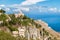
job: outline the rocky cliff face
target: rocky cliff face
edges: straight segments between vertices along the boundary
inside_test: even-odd
[[[56,40],[60,40],[60,34],[57,32],[55,31],[52,28],[48,26],[48,24],[45,22],[41,20],[34,21],[39,24],[42,25],[42,28],[44,28],[49,33],[49,36],[51,36],[53,39],[55,36],[57,39]],[[55,39],[54,39],[55,40]]]
[[[60,34],[56,32],[48,26],[49,25],[41,20],[34,20],[25,16],[22,12],[18,14],[8,14],[10,15],[1,13],[0,18],[1,18],[0,21],[0,31],[8,32],[9,33],[15,37],[16,37],[16,40],[23,40],[27,39],[25,40],[60,40]],[[17,39],[17,37],[18,37],[18,38]],[[20,36],[20,39],[19,38]],[[21,39],[21,38],[22,38],[23,39]],[[24,39],[24,38],[25,38],[25,39]]]

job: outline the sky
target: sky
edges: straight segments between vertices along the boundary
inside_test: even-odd
[[[11,4],[18,4],[26,0],[0,0],[0,4],[10,5]]]
[[[34,1],[34,2],[39,2],[39,0],[38,1],[37,0],[33,0],[33,1],[32,0],[0,0],[0,4],[6,4],[6,5],[9,5],[9,4],[20,4],[21,2],[28,2],[28,1],[32,3]],[[40,0],[41,2],[42,0]],[[44,0],[43,0],[44,1]]]
[[[60,31],[59,28],[60,27],[60,21],[59,20],[60,20],[59,16],[60,17],[60,0],[0,0],[0,9],[4,9],[6,11],[6,13],[10,13],[11,14],[11,13],[17,13],[21,11],[22,11],[27,14],[26,15],[30,16],[31,18],[35,18],[35,19],[41,19],[49,24],[49,26],[51,26],[54,27],[54,29],[55,29],[57,30]],[[52,25],[50,25],[51,23]],[[35,15],[36,14],[36,15]],[[33,15],[33,16],[32,15]],[[49,23],[50,23],[50,24]],[[52,26],[53,25],[53,26]],[[56,28],[55,27],[56,27]]]
[[[52,12],[53,13],[60,12],[60,7],[59,3],[60,5],[60,0],[0,0],[0,9],[3,8],[7,11],[11,11],[9,10],[14,9],[13,11],[17,11],[22,10],[28,12],[33,11],[46,12]]]

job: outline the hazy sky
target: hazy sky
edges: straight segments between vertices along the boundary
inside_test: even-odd
[[[47,11],[54,12],[60,12],[60,0],[0,0],[0,9],[2,7],[6,7],[6,10],[10,10],[9,7],[11,7],[15,8],[15,7],[19,9],[13,11],[16,11],[20,9],[27,11],[30,11],[31,9],[35,10],[39,9],[40,12],[44,11],[42,12],[49,12]],[[20,7],[23,6],[25,7]],[[33,6],[35,7],[30,7]],[[26,6],[27,6],[27,7],[26,8]],[[37,7],[36,8],[36,6],[37,6]]]

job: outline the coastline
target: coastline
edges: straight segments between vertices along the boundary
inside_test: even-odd
[[[51,35],[52,33],[54,37],[55,35],[59,40],[60,38],[60,33],[55,31],[56,30],[54,30],[49,26],[48,25],[48,24],[41,20],[37,20],[38,23],[44,26],[41,26],[47,30],[45,31],[48,31]]]

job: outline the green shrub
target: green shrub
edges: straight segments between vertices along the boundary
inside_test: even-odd
[[[9,23],[5,21],[2,21],[4,22],[0,24],[2,26],[8,26]]]
[[[5,13],[6,11],[2,9],[1,8],[0,13]]]
[[[0,40],[16,40],[11,34],[1,31],[0,32]]]
[[[18,29],[17,28],[10,25],[8,26],[7,26],[10,30],[11,31],[18,31]]]
[[[25,37],[20,37],[20,36],[15,39],[17,40],[27,40],[27,38]]]
[[[4,20],[2,21],[4,21],[8,18],[5,14],[1,14],[0,17],[0,21]]]

